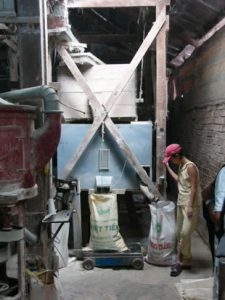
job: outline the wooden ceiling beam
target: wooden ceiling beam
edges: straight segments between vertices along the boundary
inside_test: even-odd
[[[192,43],[187,44],[181,52],[175,57],[171,60],[169,64],[175,67],[179,67],[183,64],[185,60],[191,56],[195,49],[201,46],[208,40],[217,32],[222,28],[225,26],[225,18],[223,18],[199,40],[192,40]]]
[[[143,7],[156,6],[158,2],[158,0],[82,0],[84,1],[78,0],[68,0],[67,7],[70,8],[102,8],[129,7]],[[165,0],[165,5],[170,5],[170,0]]]

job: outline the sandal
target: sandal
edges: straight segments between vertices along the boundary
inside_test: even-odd
[[[170,276],[174,277],[179,276],[182,271],[182,267],[181,264],[177,263],[178,264],[173,265],[171,268]]]

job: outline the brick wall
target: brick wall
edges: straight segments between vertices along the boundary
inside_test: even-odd
[[[206,186],[215,176],[220,166],[225,163],[225,28],[216,33],[211,39],[195,52],[193,57],[188,60],[176,73],[174,77],[178,96],[175,100],[169,99],[169,115],[167,133],[168,131],[168,143],[177,142],[181,143],[184,149],[186,155],[198,165],[200,172],[202,187]]]

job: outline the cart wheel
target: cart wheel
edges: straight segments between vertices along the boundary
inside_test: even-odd
[[[95,265],[94,260],[90,258],[86,258],[86,260],[85,258],[82,264],[84,269],[88,270],[92,270],[93,269]]]
[[[143,259],[139,258],[135,258],[134,260],[133,258],[132,264],[133,268],[137,270],[142,270],[144,266],[144,264]]]

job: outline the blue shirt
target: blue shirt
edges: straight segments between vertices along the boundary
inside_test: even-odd
[[[219,172],[216,178],[215,187],[215,203],[214,212],[219,212],[223,211],[223,209],[225,201],[225,167],[223,167]]]

